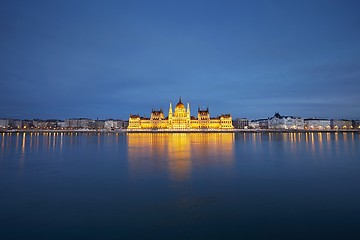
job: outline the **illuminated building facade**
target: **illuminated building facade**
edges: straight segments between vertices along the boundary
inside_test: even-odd
[[[272,117],[268,119],[268,128],[271,129],[304,129],[304,119],[300,117],[287,116],[283,116],[278,113],[274,113],[276,114]]]
[[[322,119],[311,118],[307,119],[304,119],[305,126],[303,127],[307,130],[327,130],[331,128],[331,121],[328,119]]]
[[[331,128],[334,129],[352,129],[353,127],[352,122],[351,120],[339,119],[332,119],[330,122]]]
[[[210,117],[209,109],[202,109],[198,108],[198,112],[197,116],[191,116],[189,102],[185,108],[185,106],[180,98],[173,112],[172,104],[170,102],[169,112],[166,118],[162,109],[158,110],[152,110],[151,116],[150,118],[142,117],[138,115],[130,115],[128,129],[171,129],[175,130],[198,129],[233,129],[232,119],[230,114],[222,114],[221,116],[214,118]]]

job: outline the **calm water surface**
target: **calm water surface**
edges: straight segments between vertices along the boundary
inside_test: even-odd
[[[360,142],[358,133],[274,133],[142,134],[114,134],[0,133],[0,239],[297,239],[360,239]]]

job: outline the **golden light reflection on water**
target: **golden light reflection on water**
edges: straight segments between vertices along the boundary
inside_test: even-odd
[[[1,156],[3,156],[5,148],[5,133],[2,133],[1,140]]]
[[[22,134],[22,138],[21,153],[24,154],[25,154],[25,148],[26,144],[25,146],[26,142],[26,133],[24,133]]]
[[[21,151],[20,160],[20,168],[21,170],[24,166],[24,162],[26,150],[26,135],[25,131],[22,135]]]
[[[170,177],[175,180],[186,180],[191,176],[192,170],[194,165],[221,164],[228,164],[234,162],[234,133],[177,133],[165,134],[159,133],[155,134],[149,133],[132,133],[127,135],[128,147],[128,156],[130,168],[134,171],[139,171],[143,165],[150,165],[156,170],[162,170],[166,169],[169,173]]]
[[[19,160],[26,162],[26,156],[34,152],[63,152],[63,147],[77,151],[78,147],[95,143],[99,150],[103,150],[102,146],[110,146],[115,143],[115,151],[123,144],[128,143],[128,150],[129,167],[136,172],[150,169],[167,173],[171,178],[182,180],[190,178],[197,166],[210,166],[217,165],[221,167],[234,162],[235,135],[238,142],[237,147],[244,146],[243,152],[252,151],[254,155],[266,150],[270,154],[276,154],[279,150],[288,151],[295,156],[299,154],[309,154],[314,159],[324,159],[341,156],[345,152],[356,152],[359,141],[359,133],[349,132],[337,132],[333,133],[325,132],[289,133],[243,133],[239,134],[225,133],[133,133],[125,135],[99,134],[55,133],[23,132],[19,133],[0,133],[1,159],[9,153],[16,153]]]
[[[18,150],[19,140],[19,134],[21,133],[16,133],[16,150]]]
[[[346,144],[347,142],[347,133],[345,131],[343,134],[344,143]]]

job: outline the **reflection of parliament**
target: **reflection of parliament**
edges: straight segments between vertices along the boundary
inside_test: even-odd
[[[198,113],[196,117],[190,115],[190,107],[188,102],[186,109],[180,98],[179,101],[175,107],[174,113],[170,102],[168,117],[165,117],[162,109],[158,110],[152,110],[151,117],[149,118],[144,117],[140,117],[140,115],[130,115],[128,129],[173,129],[177,130],[196,129],[233,129],[231,114],[223,114],[215,118],[210,118],[209,108],[203,109],[198,108]]]

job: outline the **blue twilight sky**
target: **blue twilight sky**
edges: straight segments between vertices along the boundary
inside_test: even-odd
[[[199,106],[209,106],[211,116],[230,112],[234,117],[263,118],[273,115],[275,111],[282,114],[309,117],[360,118],[360,1],[342,0],[313,0],[293,1],[289,0],[209,1],[182,0],[176,1],[97,1],[57,0],[31,1],[1,0],[0,5],[0,117],[33,118],[68,118],[72,117],[107,118],[128,118],[130,113],[149,116],[152,108],[163,108],[167,113],[170,100],[175,105],[181,95],[184,103],[190,102],[193,116]]]

